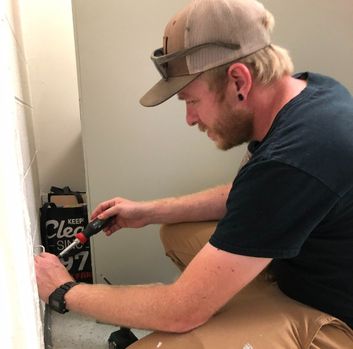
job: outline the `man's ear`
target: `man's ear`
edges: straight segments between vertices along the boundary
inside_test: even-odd
[[[233,63],[228,69],[227,73],[229,80],[232,85],[234,89],[234,95],[238,96],[239,100],[246,100],[253,83],[252,76],[250,71],[247,66],[241,63]]]

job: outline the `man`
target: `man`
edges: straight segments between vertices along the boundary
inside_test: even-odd
[[[204,348],[353,348],[353,183],[353,100],[347,90],[333,79],[308,72],[292,76],[292,61],[285,50],[271,43],[272,15],[256,0],[195,0],[170,20],[165,30],[163,48],[153,52],[152,59],[163,78],[140,100],[144,106],[155,106],[175,95],[186,103],[186,119],[190,126],[198,125],[219,148],[225,150],[249,141],[249,161],[241,168],[232,185],[225,185],[187,196],[139,203],[117,197],[101,204],[92,212],[92,218],[115,216],[114,222],[105,230],[107,235],[125,227],[140,227],[153,223],[220,221],[214,231],[211,224],[164,227],[162,237],[167,253],[184,272],[173,284],[116,287],[70,283],[61,289],[66,308],[104,321],[136,328],[145,328],[159,331],[136,343],[132,347]],[[45,301],[62,285],[73,280],[55,256],[43,254],[36,258],[37,278],[41,298]],[[268,268],[277,282],[268,278]]]

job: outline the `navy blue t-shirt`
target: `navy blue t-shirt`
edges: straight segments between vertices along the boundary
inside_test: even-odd
[[[299,77],[308,81],[307,87],[296,97],[282,108],[265,138],[260,142],[253,142],[248,145],[253,157],[239,172],[233,183],[227,202],[227,213],[219,223],[210,243],[217,248],[233,253],[250,256],[274,258],[271,266],[281,290],[290,297],[328,313],[344,321],[353,328],[353,99],[349,92],[335,80],[317,74],[305,73]]]

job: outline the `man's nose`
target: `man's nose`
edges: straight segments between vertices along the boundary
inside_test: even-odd
[[[192,107],[187,106],[186,109],[186,120],[188,125],[191,126],[195,126],[198,122],[198,115],[196,111],[191,108]]]

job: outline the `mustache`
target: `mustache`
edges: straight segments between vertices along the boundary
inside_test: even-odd
[[[198,127],[201,132],[205,132],[207,129],[207,127],[203,124],[199,122],[198,125]]]

